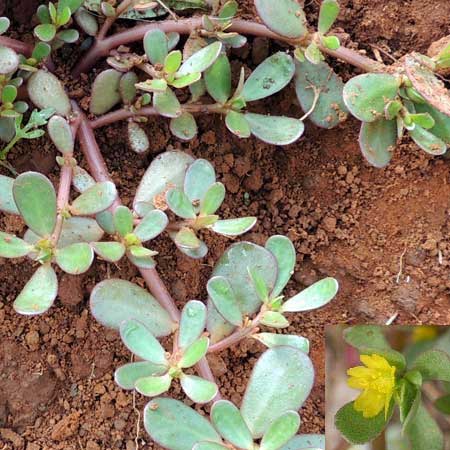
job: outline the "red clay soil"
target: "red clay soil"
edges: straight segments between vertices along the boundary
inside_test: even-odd
[[[305,135],[296,143],[287,147],[268,146],[254,139],[240,140],[230,135],[220,117],[205,116],[198,119],[199,136],[190,143],[181,143],[170,135],[166,119],[151,119],[146,127],[151,143],[151,154],[142,157],[130,152],[123,123],[97,131],[98,140],[123,201],[130,206],[138,182],[154,156],[168,149],[180,149],[211,161],[228,192],[221,214],[226,217],[258,215],[258,224],[245,238],[261,244],[272,234],[288,234],[297,249],[297,267],[286,293],[291,295],[325,275],[336,276],[342,289],[331,305],[321,310],[291,317],[292,325],[285,332],[303,335],[311,340],[311,354],[317,373],[315,388],[302,410],[302,432],[324,432],[324,355],[323,326],[330,323],[383,322],[398,313],[396,322],[449,324],[450,207],[449,162],[444,158],[431,158],[405,138],[387,169],[379,170],[369,167],[360,154],[357,143],[358,123],[351,118],[338,129],[324,131],[308,123]],[[17,315],[10,306],[33,271],[33,264],[25,260],[1,260],[0,307],[0,449],[79,450],[135,449],[135,437],[141,449],[156,449],[144,431],[138,415],[147,401],[138,394],[135,398],[115,385],[112,376],[115,368],[130,360],[130,353],[124,349],[117,334],[98,325],[88,312],[88,297],[95,284],[106,277],[118,277],[144,285],[136,270],[124,259],[117,266],[97,261],[87,274],[77,277],[60,275],[60,293],[55,305],[46,315],[30,318]],[[338,25],[349,33],[346,39],[349,46],[356,42],[372,56],[374,51],[388,62],[390,57],[398,58],[410,50],[426,51],[431,42],[449,33],[450,3],[446,0],[372,0],[341,0],[342,12]],[[189,299],[206,299],[205,285],[214,263],[232,241],[205,233],[210,252],[204,260],[194,262],[181,255],[166,236],[157,239],[155,247],[159,252],[158,269],[180,307]],[[252,341],[243,341],[237,346],[209,359],[223,396],[239,404],[251,369],[263,348]],[[52,145],[46,138],[16,145],[9,160],[20,171],[39,170],[57,182],[58,170]],[[274,44],[258,40],[256,48],[246,47],[233,55],[235,73],[242,64],[251,68],[276,48]],[[296,116],[301,115],[292,87],[256,109]],[[68,92],[87,109],[91,74],[80,82],[67,81]],[[0,216],[0,229],[20,235],[25,230],[20,218]],[[342,63],[331,63],[345,79],[357,72]],[[319,0],[305,3],[312,22],[316,19]],[[70,48],[59,51],[60,62],[75,59]],[[251,18],[254,13],[250,1],[243,5],[242,16]],[[178,385],[170,393],[183,400]],[[57,71],[63,77],[69,72],[66,65]],[[14,7],[16,21],[23,14]],[[77,159],[83,164],[81,153],[77,152]]]

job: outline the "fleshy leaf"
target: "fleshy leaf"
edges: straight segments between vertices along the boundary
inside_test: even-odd
[[[98,23],[95,17],[84,8],[79,8],[76,12],[74,16],[76,22],[84,32],[90,36],[96,36],[98,29]]]
[[[226,54],[222,53],[211,67],[205,71],[204,76],[207,91],[212,98],[217,102],[223,104],[228,100],[231,94],[231,68],[229,60]]]
[[[56,76],[42,69],[40,69],[31,76],[27,83],[27,88],[30,99],[35,105],[41,109],[53,108],[57,114],[68,117],[71,111],[70,101],[61,83]]]
[[[243,322],[242,314],[240,310],[238,301],[228,280],[225,277],[217,276],[210,279],[207,284],[207,290],[208,294],[218,311],[227,321],[236,326],[242,326]]]
[[[194,445],[200,441],[210,441],[220,443],[221,441],[220,437],[207,419],[180,401],[169,398],[157,398],[149,402],[146,406],[144,412],[144,425],[147,432],[153,440],[162,446],[172,450],[191,450]]]
[[[249,125],[252,134],[266,143],[276,145],[287,145],[292,143],[301,137],[304,131],[304,123],[298,119],[281,116],[273,116],[251,113],[246,113],[245,118]]]
[[[323,0],[320,9],[318,25],[318,31],[322,34],[326,34],[330,29],[337,18],[339,14],[339,3],[335,0]]]
[[[282,306],[282,311],[287,312],[297,312],[310,310],[319,308],[325,305],[334,298],[338,290],[339,285],[336,279],[328,277],[313,284],[285,302]]]
[[[132,319],[137,319],[141,322],[150,330],[153,335],[157,337],[169,335],[172,332],[173,324],[168,314],[150,294],[144,289],[135,284],[124,280],[116,279],[109,279],[103,281],[96,285],[92,291],[90,298],[90,305],[91,311],[96,320],[105,326],[119,330],[121,322]]]
[[[167,204],[172,211],[178,216],[185,219],[194,219],[196,216],[196,214],[192,203],[187,196],[182,190],[178,189],[170,189],[166,195],[166,200]]]
[[[55,258],[56,262],[61,269],[67,273],[77,275],[86,272],[93,262],[94,254],[93,250],[88,243],[75,243],[66,247],[58,249],[56,252]]]
[[[135,384],[135,389],[141,394],[146,396],[153,397],[161,394],[169,390],[172,381],[172,377],[167,373],[160,376],[150,376],[138,379]]]
[[[450,117],[444,114],[438,110],[427,103],[419,104],[415,103],[415,108],[417,112],[430,114],[434,118],[435,124],[429,131],[434,135],[438,137],[448,145],[450,144]]]
[[[343,336],[346,343],[354,347],[358,350],[369,346],[378,349],[386,349],[390,347],[384,335],[380,326],[374,325],[357,325],[355,326],[349,327],[344,330]]]
[[[264,325],[274,328],[279,328],[277,329],[285,328],[289,326],[289,322],[281,313],[274,311],[266,311],[263,315],[260,322]]]
[[[288,442],[290,438],[294,436],[298,430],[300,425],[300,417],[296,411],[288,411],[276,419],[270,426],[263,436],[260,447],[261,450],[278,450],[283,445]]]
[[[182,140],[188,141],[192,139],[196,136],[197,132],[197,125],[194,117],[191,113],[187,112],[183,112],[177,117],[171,119],[170,124],[170,130],[172,134]]]
[[[164,92],[155,92],[153,102],[155,108],[159,114],[165,117],[174,118],[180,116],[182,112],[180,104],[175,94],[171,89],[167,88]]]
[[[193,445],[195,446],[191,449],[194,450],[227,450],[229,447],[224,446],[224,445],[209,441],[203,441]]]
[[[117,196],[117,191],[114,183],[107,181],[96,183],[96,184],[88,189],[75,199],[70,207],[71,213],[75,215],[91,215],[105,210],[111,206]]]
[[[17,258],[25,256],[34,248],[23,240],[13,235],[0,231],[0,257],[9,258]]]
[[[236,111],[230,110],[225,117],[225,122],[228,129],[230,131],[234,134],[240,138],[246,138],[250,137],[251,133],[250,125],[247,120],[245,115]]]
[[[306,60],[303,62],[295,61],[296,69],[295,86],[297,97],[304,112],[308,112],[312,108],[315,98],[314,88],[319,91],[319,96],[312,112],[308,117],[314,124],[320,127],[329,129],[334,127],[347,118],[348,110],[343,100],[342,96],[344,84],[341,79],[328,64],[322,61],[317,64],[313,64]]]
[[[129,261],[136,266],[143,269],[150,269],[155,267],[156,263],[152,256],[146,255],[148,256],[137,256],[133,255],[130,251],[127,254]]]
[[[253,101],[268,97],[276,93],[285,87],[290,82],[294,75],[295,67],[292,57],[286,53],[282,52],[277,52],[266,59],[255,69],[245,83],[241,94],[245,101]]]
[[[369,73],[356,76],[348,81],[345,85],[343,91],[343,98],[347,107],[354,116],[358,119],[365,122],[372,122],[381,118],[384,116],[384,109],[387,103],[396,97],[399,86],[399,80],[393,75],[382,73]]]
[[[145,52],[148,58],[152,65],[163,64],[166,57],[168,53],[168,40],[166,34],[162,31],[158,29],[154,29],[147,32],[144,37],[143,43]]]
[[[219,220],[212,225],[211,229],[215,232],[227,236],[237,236],[245,233],[251,229],[255,225],[256,221],[256,217],[243,217],[245,218],[227,219],[223,220]]]
[[[203,72],[211,66],[216,60],[220,54],[222,47],[222,42],[216,41],[209,45],[196,52],[185,61],[181,66],[177,73],[178,76],[187,74]]]
[[[203,336],[191,344],[184,350],[183,355],[179,363],[181,368],[186,368],[191,367],[196,364],[199,360],[205,356],[208,349],[209,344],[209,340],[207,337]]]
[[[441,412],[449,416],[450,412],[450,394],[448,394],[438,398],[434,403],[434,406]]]
[[[364,444],[374,439],[383,431],[390,419],[394,410],[393,405],[392,401],[390,407],[387,417],[386,417],[384,409],[376,417],[370,418],[364,418],[361,412],[356,411],[353,401],[345,405],[336,413],[335,420],[336,428],[342,433],[346,440],[353,444]]]
[[[80,193],[84,192],[89,188],[95,185],[95,181],[93,177],[84,169],[77,165],[77,166],[73,167],[73,176],[72,183],[75,189]]]
[[[426,152],[432,155],[441,155],[445,153],[447,149],[446,143],[436,136],[429,131],[416,124],[413,129],[409,130],[409,134],[416,144]]]
[[[392,157],[397,141],[397,125],[396,120],[386,120],[382,118],[373,122],[363,122],[361,126],[359,137],[359,143],[362,154],[371,165],[378,168],[382,168],[388,165]]]
[[[180,379],[182,389],[189,398],[196,403],[206,403],[212,400],[216,395],[218,391],[216,384],[197,376],[193,375],[189,375],[183,374]]]
[[[216,179],[216,176],[214,168],[210,162],[204,159],[197,159],[188,168],[184,182],[184,191],[191,202],[197,201],[203,199],[210,186],[214,184]]]
[[[255,4],[258,14],[266,25],[270,29],[276,33],[289,38],[300,38],[308,34],[306,18],[303,10],[298,2],[294,0],[279,0],[275,2],[272,0],[255,0]]]
[[[152,376],[157,376],[161,375],[167,371],[167,367],[154,364],[148,361],[140,361],[126,364],[116,369],[114,376],[115,382],[123,389],[129,390],[134,389],[136,381],[141,378]]]
[[[283,290],[293,273],[296,261],[296,257],[295,248],[292,242],[286,236],[278,235],[274,235],[269,238],[264,247],[273,254],[277,260],[278,272],[277,280],[270,297],[274,298],[281,294]]]
[[[114,219],[113,214],[110,210],[106,210],[99,213],[97,213],[95,217],[98,224],[106,233],[114,235],[116,231],[114,225]],[[95,180],[94,183],[95,185]]]
[[[13,195],[13,187],[14,179],[0,174],[0,211],[11,214],[19,214],[19,211],[16,206]]]
[[[445,443],[443,433],[436,422],[427,410],[424,405],[421,404],[414,419],[409,423],[405,430],[405,433],[411,444],[411,450],[442,450]]]
[[[254,367],[242,402],[241,413],[254,438],[259,438],[268,430],[271,423],[286,412],[291,410],[295,411],[299,409],[310,393],[314,379],[314,369],[308,356],[303,352],[292,347],[281,346],[267,350],[259,359]],[[276,372],[272,369],[276,367]]]
[[[190,300],[184,307],[182,311],[178,336],[178,345],[181,349],[185,349],[199,339],[204,330],[206,323],[206,307],[202,302],[195,300]]]
[[[199,246],[196,248],[190,248],[178,246],[177,248],[183,253],[187,255],[189,257],[195,259],[202,259],[207,254],[208,250],[208,248],[205,243],[201,240],[199,240]]]
[[[433,380],[438,380],[450,382],[450,357],[446,352],[439,350],[428,350],[419,355],[416,359],[411,370],[416,370],[420,372],[424,381]]]
[[[133,215],[129,208],[123,205],[119,205],[114,211],[113,222],[114,220],[114,227],[117,232],[123,237],[132,232],[133,230],[133,222],[134,220]]]
[[[280,450],[325,450],[325,436],[317,434],[307,434],[305,435],[298,435],[289,440],[289,442],[283,446]]]
[[[309,340],[301,336],[294,335],[290,335],[271,333],[258,333],[251,336],[256,339],[265,345],[269,348],[280,346],[290,346],[298,349],[306,353],[309,353]]]
[[[215,213],[220,207],[224,200],[225,196],[225,189],[224,185],[220,182],[213,182],[207,189],[202,198],[200,204],[200,213],[203,215],[211,215]]]
[[[167,366],[168,362],[165,356],[165,350],[147,327],[135,318],[122,322],[120,329],[120,333],[122,341],[130,351],[140,358],[158,365],[163,365]]]
[[[153,239],[161,233],[166,227],[168,223],[168,219],[165,213],[159,210],[152,210],[145,215],[141,221],[137,226],[134,231],[134,233],[142,242],[146,242]]]
[[[39,40],[46,42],[50,42],[54,39],[56,32],[56,27],[52,24],[38,24],[34,29],[34,33]]]
[[[105,260],[111,262],[116,262],[120,260],[124,256],[125,252],[125,247],[122,243],[118,242],[94,242],[92,246],[96,254]]]
[[[119,90],[121,97],[123,103],[127,104],[131,104],[135,101],[136,97],[137,90],[135,84],[137,84],[139,80],[137,76],[134,72],[128,72],[123,74],[120,80],[119,85]]]
[[[113,69],[108,69],[103,71],[96,77],[92,86],[92,89],[90,105],[90,112],[93,114],[100,115],[107,112],[120,102],[121,98],[120,92],[119,90],[122,73]]]
[[[6,75],[12,73],[16,71],[19,65],[19,58],[15,51],[9,48],[10,47],[0,46],[0,75]]]
[[[257,292],[258,296],[262,302],[266,302],[268,300],[269,296],[269,292],[264,279],[258,271],[257,269],[248,267],[248,271],[251,282],[255,288],[256,293]]]
[[[140,154],[146,153],[150,147],[150,143],[148,137],[146,133],[137,123],[133,122],[128,122],[127,128],[128,134],[128,138],[131,148],[135,153]]]
[[[58,282],[55,271],[50,264],[45,264],[38,268],[31,278],[26,284],[16,299],[13,306],[17,313],[27,315],[32,315],[41,314],[47,311],[52,305],[56,297],[58,289]]]
[[[13,183],[13,194],[15,203],[27,226],[40,236],[49,236],[53,232],[56,222],[56,194],[53,186],[49,180],[42,174],[35,172],[25,172],[18,176]]]
[[[253,450],[253,438],[246,424],[245,423],[239,410],[234,404],[226,400],[220,400],[215,402],[211,410],[211,421],[215,427],[225,439],[236,447],[248,450]]]
[[[50,119],[48,123],[48,129],[49,135],[51,139],[59,151],[64,155],[68,154],[72,154],[74,149],[74,140],[70,126],[66,120],[62,117],[57,115],[53,115]]]

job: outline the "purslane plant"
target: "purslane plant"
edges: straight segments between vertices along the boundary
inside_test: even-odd
[[[362,391],[356,400],[343,406],[336,415],[335,424],[346,440],[353,444],[364,444],[376,438],[388,425],[393,419],[395,411],[398,407],[403,433],[407,438],[413,450],[442,450],[444,446],[443,434],[434,418],[425,406],[424,384],[431,381],[450,382],[449,331],[436,338],[418,342],[407,347],[401,352],[394,350],[389,344],[385,336],[386,327],[367,325],[359,325],[348,328],[344,331],[344,340],[359,352],[361,361],[365,365],[351,368],[347,372],[349,376],[348,385],[352,388]],[[435,406],[440,412],[448,413],[448,396],[444,395],[436,401]]]

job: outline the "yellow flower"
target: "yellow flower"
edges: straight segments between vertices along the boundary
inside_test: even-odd
[[[420,342],[425,341],[432,340],[437,337],[438,333],[438,329],[436,327],[432,326],[415,326],[413,330],[412,338],[413,342]]]
[[[384,357],[376,354],[369,355],[361,355],[360,360],[366,367],[362,366],[354,367],[346,371],[349,376],[348,384],[351,388],[363,390],[363,391],[354,403],[355,410],[362,413],[364,418],[371,418],[376,416],[384,409],[387,416],[395,385],[395,375],[396,367],[390,365]]]

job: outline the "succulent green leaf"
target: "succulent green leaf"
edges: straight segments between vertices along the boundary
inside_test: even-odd
[[[0,17],[0,35],[4,34],[8,29],[10,25],[10,20],[6,17]]]
[[[226,450],[229,448],[225,446],[224,445],[213,442],[207,441],[203,441],[193,445],[195,446],[191,449],[194,450]]]
[[[8,143],[14,138],[15,134],[14,118],[4,117],[3,118],[0,114],[0,139],[4,142]]]
[[[392,401],[386,418],[384,408],[376,417],[370,418],[364,418],[361,412],[356,411],[354,407],[354,402],[350,402],[341,408],[337,413],[335,417],[335,424],[337,429],[342,433],[346,440],[353,444],[364,444],[374,439],[384,430],[392,415],[394,409]]]
[[[185,219],[194,219],[196,216],[194,208],[191,202],[187,196],[182,190],[178,189],[170,189],[166,195],[166,200],[167,204],[172,211],[178,216]]]
[[[58,283],[56,273],[49,263],[38,268],[31,278],[26,284],[16,299],[13,305],[16,312],[25,315],[32,315],[41,314],[47,311],[52,305],[56,297],[58,289]]]
[[[209,381],[197,376],[183,374],[180,379],[181,386],[186,395],[193,401],[196,403],[206,403],[210,401],[217,395],[218,389],[215,383]]]
[[[263,315],[260,321],[262,323],[261,324],[274,328],[279,328],[279,329],[288,327],[289,325],[289,321],[284,317],[282,313],[274,311],[266,311]]]
[[[210,215],[215,213],[219,208],[223,202],[225,197],[225,189],[224,185],[220,182],[215,182],[209,186],[201,199],[200,206],[200,213],[203,215]]]
[[[70,100],[66,93],[62,84],[56,76],[42,69],[40,69],[33,74],[29,79],[27,84],[27,88],[30,99],[38,108],[42,109],[53,108],[57,114],[67,117],[70,115],[71,109]]]
[[[337,0],[323,0],[320,9],[318,25],[318,31],[322,34],[326,34],[330,29],[339,15],[340,8]]]
[[[204,159],[197,159],[188,168],[184,182],[184,191],[191,202],[197,201],[203,199],[209,188],[215,183],[216,177],[215,170],[211,163]]]
[[[308,33],[306,17],[302,8],[298,2],[294,0],[279,0],[275,2],[272,0],[255,0],[255,4],[258,14],[266,25],[270,29],[276,33],[286,37],[294,39],[303,37]]]
[[[245,115],[241,113],[237,112],[231,109],[225,116],[225,123],[229,131],[230,131],[234,134],[240,138],[246,138],[250,137],[251,133],[250,125],[247,120]]]
[[[123,205],[119,205],[114,211],[114,218],[113,216],[115,230],[123,237],[132,232],[133,230],[133,226],[134,220],[133,215],[129,208]]]
[[[196,52],[185,61],[181,66],[176,75],[185,75],[195,73],[202,73],[211,66],[216,60],[220,54],[222,47],[222,42],[216,41],[209,45]]]
[[[119,90],[121,97],[123,103],[128,104],[132,104],[136,98],[137,90],[135,84],[137,84],[139,80],[135,72],[130,71],[122,75],[119,82]]]
[[[163,375],[167,371],[167,367],[155,364],[148,361],[141,361],[126,364],[120,367],[115,371],[114,378],[116,383],[123,389],[129,390],[134,389],[136,383],[139,379],[151,376],[156,376]]]
[[[172,381],[172,377],[167,373],[160,376],[150,376],[138,379],[135,384],[135,389],[141,394],[146,396],[153,397],[161,394],[169,390]]]
[[[211,420],[214,426],[226,440],[235,446],[242,449],[249,450],[253,450],[253,438],[238,408],[232,403],[226,400],[219,400],[213,404],[211,411]]]
[[[245,233],[251,229],[255,225],[256,221],[256,217],[242,217],[244,218],[229,219],[223,220],[219,220],[213,224],[211,228],[214,232],[227,236],[237,236]]]
[[[100,115],[107,112],[120,102],[121,98],[120,89],[120,82],[122,75],[122,73],[113,69],[108,69],[103,71],[96,77],[92,86],[92,89],[90,105],[90,112],[93,114]]]
[[[445,443],[443,433],[436,422],[427,410],[424,405],[421,404],[418,409],[416,416],[408,425],[405,429],[405,433],[411,444],[411,450],[442,450]]]
[[[248,267],[247,269],[250,277],[251,282],[253,285],[258,296],[262,302],[266,302],[269,296],[269,292],[264,279],[258,271],[257,269]]]
[[[95,319],[103,325],[118,330],[122,322],[131,319],[137,319],[145,325],[153,335],[157,337],[169,335],[172,332],[173,324],[166,310],[161,307],[154,297],[149,294],[146,290],[128,281],[117,279],[109,279],[103,281],[96,285],[92,291],[90,298],[90,305],[91,311]]]
[[[0,257],[7,258],[18,258],[26,255],[34,248],[23,240],[13,235],[0,231]]]
[[[52,19],[50,15],[49,9],[47,5],[41,4],[37,9],[37,13],[36,13],[38,18],[41,23],[51,23],[52,21]]]
[[[95,185],[95,181],[93,177],[84,169],[77,165],[77,166],[73,167],[72,175],[73,173],[72,183],[74,187],[77,192],[81,193],[85,191],[89,188]]]
[[[272,422],[286,412],[292,410],[298,410],[310,393],[314,379],[314,370],[310,359],[305,353],[292,347],[280,346],[268,350],[260,357],[253,370],[242,402],[241,413],[254,438],[259,438],[268,430]],[[276,367],[276,372],[272,369]]]
[[[410,114],[409,117],[412,121],[414,123],[427,130],[434,127],[435,123],[435,122],[432,116],[428,113],[417,113],[415,114]]]
[[[281,116],[271,116],[252,113],[246,113],[245,118],[250,127],[251,133],[261,140],[269,144],[278,145],[287,145],[292,143],[301,137],[304,131],[304,123],[298,119]]]
[[[65,43],[75,43],[79,38],[79,33],[77,30],[73,29],[68,29],[61,31],[56,34],[56,39],[58,39],[64,42]]]
[[[166,34],[162,31],[158,29],[154,29],[147,32],[144,37],[143,43],[145,52],[149,60],[153,65],[158,64],[164,64],[165,59],[168,54],[168,40]]]
[[[153,102],[155,108],[159,114],[165,117],[174,118],[180,116],[182,112],[180,104],[175,94],[171,89],[167,88],[164,92],[155,92]]]
[[[328,64],[322,61],[317,64],[313,64],[306,60],[302,62],[297,60],[295,63],[296,67],[295,76],[295,84],[296,94],[302,109],[306,112],[310,111],[314,103],[316,95],[314,89],[320,93],[312,112],[308,117],[314,124],[320,127],[329,129],[334,127],[346,119],[348,111],[343,99],[343,90],[344,84],[341,79]]]
[[[124,256],[125,252],[125,247],[122,243],[118,242],[93,242],[92,246],[96,254],[105,260],[111,262],[116,262],[120,260]]]
[[[317,434],[308,434],[306,435],[298,435],[289,440],[280,450],[325,450],[325,436]]]
[[[182,140],[187,141],[191,140],[196,136],[198,131],[196,121],[194,117],[190,112],[184,112],[179,116],[171,119],[170,124],[170,130],[172,134]]]
[[[386,349],[390,348],[380,326],[372,325],[357,325],[345,329],[343,335],[345,342],[359,350],[363,348],[370,347],[377,349]]]
[[[168,187],[175,187],[181,189],[183,185],[187,168],[194,160],[191,156],[183,152],[177,151],[170,151],[161,154],[153,160],[150,166],[145,173],[137,190],[133,204],[135,209],[138,202],[148,202],[152,204],[156,196],[166,191]]]
[[[215,276],[210,279],[207,284],[207,290],[208,294],[218,311],[223,317],[227,321],[236,326],[242,326],[243,322],[242,314],[240,310],[238,301],[234,293],[231,285],[227,278],[220,276]]]
[[[197,300],[190,300],[184,307],[182,311],[178,336],[178,345],[181,349],[185,349],[199,339],[200,335],[203,333],[206,323],[206,308],[204,304]]]
[[[277,261],[278,271],[277,280],[270,297],[274,298],[281,294],[283,290],[293,273],[296,261],[295,247],[288,237],[280,235],[274,235],[267,240],[265,247],[268,250],[274,255]]]
[[[67,273],[77,275],[86,272],[92,264],[94,256],[93,248],[87,243],[75,243],[65,247],[61,248],[56,251],[55,260],[60,268]]]
[[[231,94],[231,68],[229,60],[226,54],[222,53],[211,67],[205,71],[204,78],[208,94],[217,102],[223,104],[228,100]]]
[[[128,126],[127,128],[128,134],[128,138],[131,148],[135,153],[140,154],[146,153],[150,147],[150,143],[148,137],[146,133],[137,123],[133,122],[128,122]]]
[[[372,122],[381,118],[384,114],[384,109],[387,103],[395,98],[397,94],[399,86],[399,81],[395,76],[384,73],[369,73],[356,76],[348,81],[345,85],[343,91],[343,98],[347,107],[354,116],[358,119],[365,122]]]
[[[13,196],[13,187],[14,179],[0,174],[0,211],[12,214],[19,214],[19,210],[17,208]]]
[[[270,426],[263,436],[260,447],[261,450],[277,450],[294,436],[298,430],[300,425],[300,417],[296,411],[288,411],[275,420]]]
[[[129,247],[129,250],[130,254],[136,258],[146,258],[154,256],[158,253],[156,252],[151,250],[141,245],[133,245]]]
[[[253,101],[268,97],[278,92],[282,89],[290,82],[294,75],[295,67],[292,57],[286,53],[282,52],[277,52],[266,59],[255,69],[245,83],[241,94],[245,101]]]
[[[13,194],[15,203],[27,226],[40,236],[49,236],[53,232],[56,222],[56,194],[53,186],[49,180],[42,174],[35,172],[25,172],[17,177],[13,184]]]
[[[39,40],[46,42],[51,42],[54,38],[56,34],[56,27],[52,24],[38,24],[34,29],[34,33]]]
[[[107,181],[100,182],[89,188],[74,200],[70,208],[72,214],[77,215],[91,215],[105,210],[111,206],[117,196],[117,191],[114,183]]]
[[[120,332],[121,338],[126,347],[133,353],[140,358],[158,365],[167,366],[168,363],[165,354],[165,350],[147,327],[141,322],[135,319],[131,319],[121,323]]]
[[[416,144],[422,149],[426,152],[432,155],[441,155],[445,153],[447,149],[447,144],[438,137],[433,134],[429,131],[416,124],[413,128],[409,130],[409,134]]]
[[[134,230],[134,234],[143,242],[149,241],[159,235],[166,227],[168,223],[168,219],[164,212],[157,210],[153,210],[148,212]]]
[[[419,406],[421,402],[421,393],[420,388],[414,385],[405,379],[401,379],[397,385],[397,389],[399,400],[400,420],[403,425],[404,430],[408,425],[414,418],[417,413]]]
[[[209,340],[205,335],[191,344],[184,350],[183,355],[179,363],[181,368],[186,368],[191,367],[196,364],[199,360],[205,356],[209,346]]]
[[[19,58],[15,51],[9,48],[10,47],[0,46],[0,75],[4,75],[15,72],[19,65]]]
[[[287,312],[297,312],[310,310],[319,308],[325,305],[334,298],[338,290],[339,285],[336,279],[329,277],[321,280],[313,284],[285,302],[282,306],[282,311]]]
[[[180,40],[180,34],[176,32],[169,32],[166,34],[168,41],[168,47],[169,51],[173,50],[176,47]]]
[[[144,425],[146,430],[152,439],[160,445],[171,450],[191,450],[194,445],[201,441],[210,441],[220,443],[221,441],[220,437],[208,420],[193,409],[181,402],[170,398],[157,398],[149,402],[146,406],[144,412]]]
[[[179,68],[181,64],[182,60],[182,55],[181,51],[177,50],[170,52],[166,57],[164,61],[164,71],[167,73],[175,73]]]
[[[191,102],[195,102],[199,100],[206,92],[206,88],[205,83],[203,79],[200,79],[200,80],[193,84],[189,86],[189,90],[191,94]]]
[[[66,120],[62,117],[58,115],[53,115],[50,119],[48,123],[48,129],[49,135],[54,144],[61,153],[65,155],[72,154],[74,149],[74,140],[70,126]]]
[[[149,79],[143,82],[138,83],[136,84],[136,88],[148,92],[159,92],[163,93],[166,92],[168,85],[167,81],[164,79],[158,79],[154,78],[156,79]]]
[[[106,210],[96,214],[95,219],[96,217],[96,221],[103,231],[104,230],[106,233],[111,234],[115,234],[116,231],[114,225],[114,219],[113,214],[110,210]],[[96,182],[93,179],[94,183],[92,185],[87,186],[87,188],[92,186]]]
[[[449,416],[450,412],[450,394],[448,394],[438,398],[434,403],[434,406],[441,412]]]
[[[147,255],[145,256],[134,256],[139,252],[136,252],[136,246],[133,253],[129,252],[127,254],[129,260],[137,267],[144,269],[150,269],[155,267],[156,263],[152,256]]]
[[[201,79],[201,73],[199,72],[195,72],[190,74],[180,76],[179,77],[177,73],[177,76],[170,84],[174,87],[178,89],[184,88],[196,83],[197,82]]]
[[[386,120],[382,118],[373,122],[363,122],[361,126],[359,137],[359,143],[362,154],[371,165],[378,168],[382,168],[388,165],[392,157],[397,141],[397,125],[396,120]]]
[[[301,336],[270,333],[258,333],[251,336],[256,339],[265,345],[269,348],[280,346],[290,346],[298,349],[306,353],[309,353],[309,340]]]
[[[178,249],[189,257],[195,259],[200,259],[207,255],[207,251],[208,253],[208,248],[205,243],[201,240],[199,240],[198,243],[198,247],[196,248],[191,248],[179,246],[178,245]]]
[[[1,92],[1,99],[2,103],[13,103],[17,96],[17,88],[13,85],[9,84],[9,85],[4,86]]]
[[[422,113],[426,113],[430,114],[433,118],[435,122],[434,126],[428,131],[443,141],[448,145],[450,144],[450,117],[444,114],[438,110],[427,103],[419,104],[416,103],[415,106],[417,112]]]
[[[428,350],[419,355],[416,359],[411,370],[416,370],[420,372],[424,381],[431,380],[437,380],[450,382],[450,357],[446,352],[439,350]]]
[[[84,8],[79,8],[76,12],[74,16],[76,22],[79,26],[87,35],[92,36],[96,36],[99,28],[98,23],[96,18]]]

